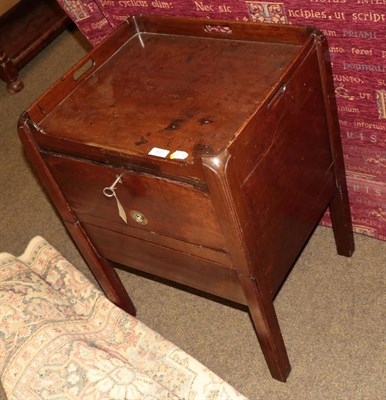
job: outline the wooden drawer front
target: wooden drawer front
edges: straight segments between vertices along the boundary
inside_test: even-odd
[[[84,228],[98,252],[101,256],[114,262],[183,284],[242,304],[247,304],[238,280],[237,273],[234,269],[177,251],[126,235],[103,228],[83,223]]]
[[[201,245],[215,249],[224,249],[224,239],[211,199],[209,195],[189,185],[148,175],[135,173],[106,166],[60,156],[46,154],[45,159],[54,177],[70,205],[81,221],[91,221],[93,224],[110,228],[112,224],[121,224],[124,230],[124,226],[143,229],[190,243]],[[127,219],[127,225],[119,215],[117,202],[115,197],[105,197],[103,189],[112,185],[121,174],[121,183],[117,183],[115,190],[116,195],[125,212]],[[139,213],[146,218],[145,224],[136,222],[134,213]]]

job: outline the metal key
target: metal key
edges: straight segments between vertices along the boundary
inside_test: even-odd
[[[118,210],[118,213],[121,219],[127,224],[127,218],[126,213],[116,194],[115,190],[118,183],[122,183],[121,176],[122,178],[122,174],[118,176],[117,175],[116,179],[111,186],[103,188],[103,193],[106,197],[110,198],[114,197],[115,198]]]

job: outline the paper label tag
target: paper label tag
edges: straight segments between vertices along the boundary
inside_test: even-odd
[[[115,197],[118,209],[119,216],[120,216],[123,221],[127,224],[127,218],[126,213],[124,209],[117,196],[115,194],[114,198]]]
[[[188,153],[184,151],[177,150],[170,155],[170,159],[178,159],[183,160],[187,158],[188,157]]]
[[[155,147],[153,148],[152,148],[148,154],[151,155],[163,158],[166,158],[170,151],[168,150]]]

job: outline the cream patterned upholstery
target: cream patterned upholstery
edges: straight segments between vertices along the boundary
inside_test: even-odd
[[[73,399],[96,400],[100,399],[155,400],[170,399],[209,400],[241,400],[245,398],[217,376],[190,356],[136,319],[114,305],[82,274],[41,237],[35,237],[21,257],[15,257],[6,253],[0,254],[0,376],[8,400],[51,399]]]

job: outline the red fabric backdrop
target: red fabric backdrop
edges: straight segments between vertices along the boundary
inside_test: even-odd
[[[93,45],[100,42],[130,15],[141,14],[151,14],[202,17],[273,23],[307,24],[317,26],[328,37],[332,63],[346,167],[353,222],[355,231],[386,241],[386,0],[286,0],[269,2],[263,1],[228,0],[180,1],[154,0],[58,0],[83,33]],[[324,223],[329,224],[328,215],[323,218]]]

